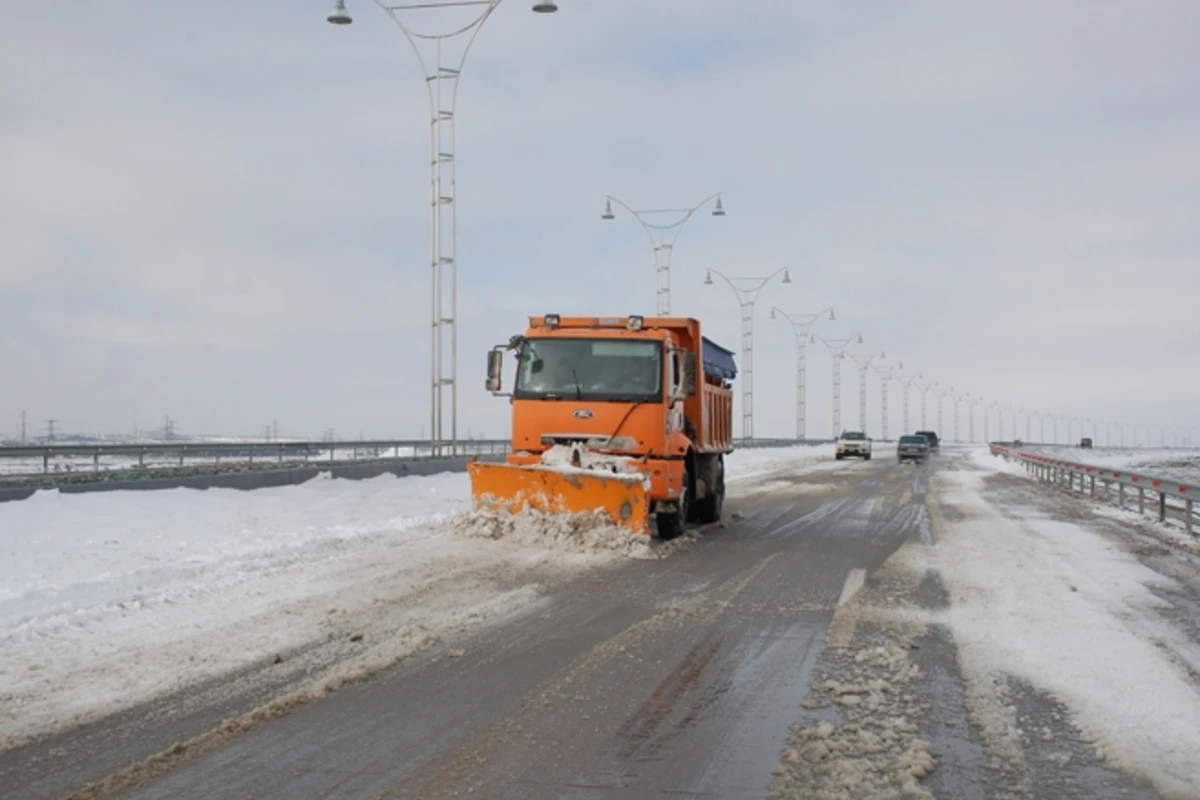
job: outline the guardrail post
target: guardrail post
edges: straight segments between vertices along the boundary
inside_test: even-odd
[[[1190,498],[1185,501],[1185,524],[1186,530],[1189,534],[1193,534],[1193,523],[1194,501]]]
[[[1144,515],[1145,513],[1145,491],[1144,487],[1139,487],[1139,496],[1138,498],[1139,514]]]
[[[1166,518],[1166,494],[1163,492],[1159,492],[1159,504],[1158,516],[1159,522],[1165,522]]]
[[[251,442],[249,445],[248,443],[249,464],[253,465],[254,451],[254,446]]]
[[[93,463],[94,471],[99,472],[99,451],[93,454]]]
[[[48,473],[49,452],[43,454],[43,473]]]
[[[1097,497],[1096,496],[1096,478],[1093,474],[1090,478],[1090,493],[1093,498]]]

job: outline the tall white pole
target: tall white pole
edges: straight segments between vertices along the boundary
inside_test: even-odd
[[[814,314],[791,314],[773,306],[770,313],[770,318],[776,318],[777,313],[791,325],[796,338],[797,354],[796,377],[796,439],[803,442],[806,438],[806,348],[811,330],[817,321],[827,312],[830,320],[834,320],[834,309],[830,307]]]
[[[882,350],[880,353],[864,354],[849,353],[850,357],[856,362],[859,374],[859,427],[865,434],[868,429],[866,407],[866,391],[867,377],[871,362],[878,357],[886,357]]]
[[[841,430],[841,362],[845,357],[847,347],[853,342],[862,343],[862,333],[857,333],[843,339],[826,339],[817,335],[811,336],[811,341],[820,340],[830,352],[832,364],[832,379],[833,397],[832,420],[832,438],[836,440],[840,436]]]
[[[881,383],[881,438],[885,441],[889,440],[889,385],[893,372],[897,367],[893,365],[881,365],[877,364],[873,367],[880,377]],[[898,368],[904,368],[901,363]]]
[[[602,219],[611,220],[615,218],[611,208],[614,201],[635,217],[642,226],[654,250],[656,266],[656,308],[658,316],[668,316],[670,312],[670,272],[674,246],[684,226],[696,211],[715,198],[716,202],[712,215],[718,217],[726,215],[719,192],[706,198],[691,208],[635,209],[612,195],[606,195],[606,204]],[[656,215],[666,215],[674,220],[668,223],[654,223],[649,220]]]
[[[431,239],[430,444],[432,456],[443,455],[448,444],[450,454],[457,454],[457,285],[456,98],[465,59],[482,26],[502,0],[424,0],[420,2],[394,3],[373,0],[403,30],[420,64],[427,87],[430,123],[430,223]],[[415,17],[428,22],[431,12],[443,12],[452,9],[458,14],[453,21],[442,19],[442,32],[434,33],[414,27]],[[352,22],[343,0],[337,0],[328,22],[342,26]],[[533,10],[550,13],[558,8],[553,2],[538,2]],[[449,415],[449,438],[445,431],[445,417]],[[450,52],[450,45],[459,45],[457,52]]]
[[[715,269],[708,269],[704,284],[713,285],[712,275],[716,274],[726,282],[735,294],[741,310],[742,332],[742,402],[743,438],[747,440],[753,439],[753,309],[760,292],[771,279],[782,273],[784,283],[791,283],[788,268],[784,267],[764,277],[729,277]]]

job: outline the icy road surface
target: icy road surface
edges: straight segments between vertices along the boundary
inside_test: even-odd
[[[0,797],[42,798],[321,797],[815,798],[1200,797],[1200,577],[1195,546],[1145,520],[1055,492],[981,451],[950,447],[925,466],[833,461],[831,448],[747,451],[733,457],[727,519],[664,546],[560,527],[542,537],[520,524],[498,531],[468,519],[466,476],[332,481],[246,493],[224,490],[35,497],[0,509]]]

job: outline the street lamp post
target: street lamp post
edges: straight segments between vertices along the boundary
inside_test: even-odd
[[[960,407],[960,403],[966,403],[970,409],[971,396],[969,392],[959,395],[955,400],[955,404],[954,441],[957,443],[961,442],[959,431]]]
[[[796,437],[798,441],[804,441],[806,437],[806,347],[813,324],[827,312],[831,321],[835,319],[833,306],[813,314],[789,314],[773,306],[770,313],[770,318],[775,319],[777,311],[791,326],[796,337],[797,357]]]
[[[875,364],[874,369],[879,374],[881,382],[881,437],[883,441],[888,441],[888,427],[889,417],[888,396],[889,383],[894,370],[904,368],[901,362],[898,366],[894,365],[885,365]]]
[[[954,387],[947,387],[936,392],[938,401],[937,407],[938,425],[938,430],[944,432],[943,415],[943,402],[945,398],[953,393]],[[943,435],[939,432],[939,436]]]
[[[792,283],[786,266],[764,277],[728,277],[716,269],[708,268],[704,284],[713,285],[712,275],[716,274],[726,282],[735,294],[741,308],[742,332],[741,340],[742,348],[742,399],[743,439],[753,439],[753,309],[760,292],[770,280],[782,272],[783,276],[782,284]]]
[[[840,339],[826,339],[815,334],[810,337],[810,342],[821,341],[830,352],[832,364],[832,397],[833,401],[832,414],[832,438],[836,440],[841,432],[841,362],[845,356],[846,349],[852,342],[863,343],[862,333],[856,333],[848,337]]]
[[[928,429],[927,418],[927,395],[929,391],[939,385],[939,381],[935,380],[924,385],[921,389],[921,429]]]
[[[902,388],[903,394],[903,428],[906,433],[912,430],[909,426],[909,390],[913,383],[920,379],[922,375],[918,374],[914,376],[896,376]]]
[[[614,196],[606,195],[605,210],[601,218],[605,220],[615,219],[611,204],[615,202],[634,216],[642,226],[654,249],[657,277],[657,315],[668,316],[670,312],[670,273],[673,248],[683,227],[696,211],[715,198],[716,203],[711,215],[718,217],[725,216],[719,191],[690,208],[672,209],[634,209]],[[657,224],[649,220],[654,215],[669,215],[675,219],[668,224]]]
[[[432,456],[442,455],[444,447],[449,444],[450,454],[457,454],[457,259],[455,123],[456,100],[462,71],[468,52],[483,25],[502,0],[426,0],[422,2],[392,3],[372,0],[396,22],[408,39],[424,73],[428,95],[430,120],[431,285],[431,393],[430,444]],[[416,29],[408,20],[423,13],[451,9],[463,9],[468,14],[437,33]],[[332,25],[349,25],[352,21],[343,0],[337,0],[327,19]],[[537,13],[557,12],[556,3],[540,0],[531,7]],[[448,44],[462,42],[457,56],[448,54]],[[449,441],[444,432],[447,398],[449,409]]]
[[[877,353],[863,354],[847,353],[856,363],[859,375],[859,418],[860,428],[865,434],[867,430],[866,411],[866,392],[867,376],[871,362],[876,358],[886,358],[886,353],[882,350]]]

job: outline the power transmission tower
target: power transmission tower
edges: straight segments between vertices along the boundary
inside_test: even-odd
[[[47,439],[48,443],[52,444],[55,440],[55,426],[56,420],[52,419],[47,420],[48,431],[48,435]]]
[[[25,445],[27,440],[27,415],[25,411],[21,411],[20,440],[22,445]]]

